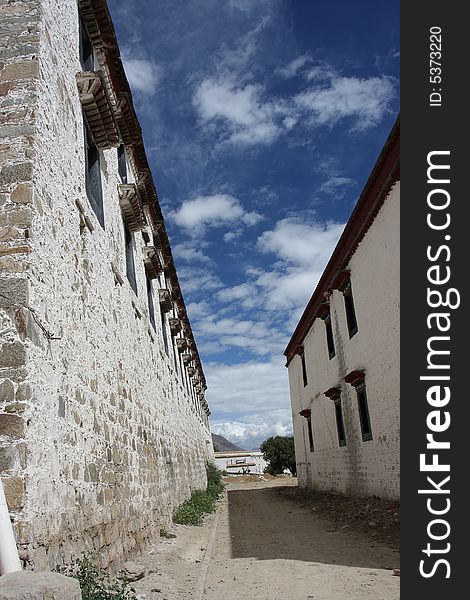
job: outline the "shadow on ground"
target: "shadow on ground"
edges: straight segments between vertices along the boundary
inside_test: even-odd
[[[335,529],[330,521],[312,512],[310,508],[302,507],[276,493],[276,488],[228,490],[228,509],[232,558],[255,558],[260,560],[287,559],[309,562],[379,569],[398,567],[399,556],[397,552],[378,542],[365,533]]]

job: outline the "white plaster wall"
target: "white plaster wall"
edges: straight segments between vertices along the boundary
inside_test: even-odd
[[[335,341],[336,356],[330,360],[328,356],[324,321],[317,318],[304,341],[305,356],[308,375],[308,385],[303,387],[301,359],[296,355],[289,365],[289,372],[299,484],[354,495],[375,495],[388,498],[399,498],[399,239],[399,182],[393,188],[373,223],[358,247],[349,264],[354,302],[359,331],[349,340],[343,294],[335,290],[330,300],[331,318]],[[365,380],[373,439],[363,443],[355,389],[343,381],[345,376],[354,369],[365,369]],[[341,390],[344,423],[347,445],[339,448],[337,433],[334,403],[323,394],[328,388],[340,386]],[[314,433],[314,452],[310,452],[306,419],[298,415],[301,409],[311,408]]]
[[[42,0],[42,14],[34,173],[34,217],[31,229],[30,282],[30,303],[44,327],[61,339],[46,341],[37,325],[29,318],[27,340],[32,397],[26,411],[27,435],[26,501],[17,530],[26,557],[36,568],[53,567],[63,559],[87,549],[98,555],[103,565],[114,564],[135,549],[142,549],[161,524],[168,523],[173,509],[189,496],[192,489],[205,487],[205,461],[214,459],[210,433],[170,351],[168,357],[163,348],[156,281],[155,294],[156,332],[149,323],[142,250],[144,243],[140,233],[135,234],[135,261],[138,292],[137,298],[125,276],[124,235],[117,194],[118,174],[116,149],[102,152],[102,179],[106,228],[102,229],[89,204],[85,190],[84,138],[81,109],[74,76],[80,70],[77,4],[75,0]],[[94,227],[93,233],[81,228],[75,201],[79,199]],[[110,261],[114,261],[124,280],[123,286],[115,283]],[[138,318],[133,303],[143,317]]]

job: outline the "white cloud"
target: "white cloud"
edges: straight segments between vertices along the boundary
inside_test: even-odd
[[[258,239],[258,246],[261,251],[274,253],[283,260],[297,265],[324,266],[344,226],[343,224],[333,222],[308,224],[294,218],[287,218],[278,222],[273,230],[264,232]]]
[[[204,317],[210,313],[210,307],[207,301],[204,300],[199,302],[191,302],[186,306],[188,314],[191,319],[196,319]]]
[[[327,63],[321,62],[313,67],[307,72],[305,76],[308,81],[316,81],[318,82],[330,80],[336,77],[336,73],[333,67]]]
[[[208,290],[216,290],[223,287],[221,280],[214,274],[204,268],[192,267],[186,266],[188,267],[182,267],[178,269],[178,273],[183,293],[192,292],[205,292]]]
[[[201,196],[185,202],[175,211],[170,212],[169,217],[177,224],[185,228],[189,234],[198,236],[203,234],[205,229],[209,227],[219,227],[238,222],[241,222],[248,226],[252,226],[261,220],[262,217],[258,213],[245,211],[239,201],[234,197],[227,194],[217,194],[210,196]]]
[[[294,77],[298,72],[303,67],[312,60],[310,56],[306,55],[301,55],[293,60],[287,65],[284,67],[278,68],[276,72],[284,78],[288,79]]]
[[[225,288],[217,293],[217,300],[224,302],[231,302],[246,298],[253,294],[253,287],[246,283],[231,287]]]
[[[236,229],[238,230],[231,231],[224,234],[224,241],[227,242],[231,242],[241,237],[241,236],[243,232],[241,229]]]
[[[226,127],[226,136],[229,142],[247,144],[269,143],[274,140],[280,133],[279,125],[274,121],[276,110],[274,106],[263,101],[263,87],[256,84],[239,85],[228,79],[206,79],[199,86],[196,91],[193,102],[203,122],[217,121]]]
[[[293,436],[291,412],[288,408],[284,410],[272,411],[251,416],[250,422],[237,420],[233,421],[223,421],[218,419],[211,423],[212,432],[223,436],[230,441],[243,449],[251,450],[255,450],[259,448],[262,442],[272,436]],[[246,415],[240,415],[240,418],[246,418]]]
[[[139,58],[134,58],[124,54],[123,59],[124,68],[132,90],[143,94],[144,95],[149,96],[154,94],[161,79],[162,75],[162,68],[150,60]]]
[[[277,329],[275,325],[269,320],[254,320],[228,316],[224,316],[219,314],[209,315],[198,321],[196,326],[198,337],[205,343],[211,343],[217,352],[231,348],[243,349],[259,356],[282,352],[287,339],[286,335]],[[204,350],[209,353],[208,346]]]
[[[319,192],[329,195],[341,198],[345,195],[345,188],[354,184],[355,183],[354,179],[342,176],[337,175],[333,175],[319,187]]]
[[[223,71],[214,77],[203,80],[198,86],[193,97],[193,104],[203,125],[213,124],[211,131],[216,131],[220,142],[242,145],[269,144],[300,122],[311,128],[337,125],[342,119],[349,118],[354,120],[352,129],[363,130],[378,124],[390,108],[390,103],[395,93],[395,81],[387,76],[364,78],[341,76],[330,64],[321,63],[309,69],[305,75],[306,83],[304,89],[294,96],[282,98],[269,97],[266,88],[256,83],[246,83],[243,78],[238,78]],[[293,76],[311,60],[309,56],[301,56],[277,72],[286,77]]]
[[[243,448],[256,448],[263,440],[272,435],[289,435],[292,430],[287,371],[281,357],[266,361],[253,361],[231,365],[216,363],[211,363],[204,367],[208,384],[208,400],[212,410],[219,416],[211,423],[212,430],[223,435]]]
[[[389,109],[390,102],[394,94],[394,81],[387,77],[374,77],[367,79],[362,79],[355,77],[334,77],[330,79],[328,85],[320,85],[300,93],[294,98],[295,102],[300,108],[312,113],[311,125],[323,125],[334,126],[343,118],[353,118],[355,122],[354,128],[359,130],[368,128],[377,125]]]
[[[214,264],[211,258],[202,252],[199,248],[195,247],[189,242],[184,243],[176,244],[173,248],[173,254],[175,258],[181,261],[191,263],[197,262],[201,263],[210,264]]]
[[[262,252],[275,254],[278,260],[269,271],[255,270],[251,272],[255,285],[259,288],[267,309],[271,310],[284,309],[299,309],[304,306],[313,292],[326,264],[343,229],[343,224],[333,222],[325,223],[305,223],[293,218],[287,218],[278,222],[273,230],[265,232],[258,238],[258,247]]]

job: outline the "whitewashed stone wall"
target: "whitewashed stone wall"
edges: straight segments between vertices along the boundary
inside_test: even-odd
[[[399,498],[399,292],[399,183],[396,183],[350,261],[349,265],[358,331],[350,340],[347,326],[343,294],[335,290],[330,298],[330,311],[336,351],[336,356],[330,360],[328,354],[324,322],[318,317],[304,340],[304,350],[309,384],[304,388],[300,356],[295,356],[289,366],[289,373],[299,485],[354,495],[376,495],[380,497],[395,499]],[[362,438],[356,391],[343,380],[346,375],[356,369],[365,369],[365,380],[373,439],[363,442]],[[323,393],[333,387],[340,387],[347,446],[339,447],[334,402]],[[307,419],[298,414],[303,409],[310,409],[314,436],[314,451],[310,452]]]
[[[156,330],[149,323],[141,232],[136,233],[134,252],[138,293],[136,297],[126,278],[123,223],[117,195],[118,176],[116,148],[103,151],[101,161],[105,222],[103,230],[89,204],[85,189],[84,130],[75,77],[80,69],[78,12],[76,0],[32,0],[9,3],[0,0],[2,16],[1,41],[4,64],[0,71],[1,101],[8,117],[0,123],[2,158],[0,177],[0,343],[0,467],[23,559],[36,569],[50,567],[87,549],[98,556],[103,566],[115,566],[133,550],[141,550],[163,525],[168,525],[173,509],[189,496],[192,489],[205,487],[205,461],[214,459],[208,421],[193,395],[171,348],[168,357],[164,349],[157,293],[158,284],[154,279]],[[83,206],[94,231],[82,226],[76,200]],[[123,277],[122,285],[116,282],[111,262]]]

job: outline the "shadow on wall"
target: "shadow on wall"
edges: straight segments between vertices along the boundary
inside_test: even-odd
[[[368,568],[392,568],[397,566],[398,554],[393,550],[383,546],[364,533],[335,529],[330,521],[313,513],[309,505],[299,505],[277,495],[275,487],[266,489],[252,489],[228,491],[228,507],[231,542],[231,558],[255,558],[261,560],[279,559]]]

